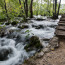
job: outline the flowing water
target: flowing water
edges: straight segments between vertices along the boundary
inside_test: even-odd
[[[28,39],[29,38],[34,35],[39,37],[39,38],[45,48],[48,44],[48,39],[52,38],[54,36],[55,28],[56,27],[59,20],[60,19],[55,20],[49,19],[47,19],[43,21],[37,21],[33,19],[28,21],[30,22],[29,23],[25,23],[19,24],[17,25],[24,25],[22,24],[28,25],[29,28],[21,29],[17,28],[19,27],[9,25],[7,26],[7,30],[4,32],[8,33],[10,30],[13,31],[12,33],[8,34],[5,36],[1,38],[0,36],[0,57],[2,53],[4,56],[5,54],[5,58],[8,58],[0,61],[0,65],[17,65],[22,64],[22,62],[26,59],[30,57],[28,56],[32,56],[36,51],[35,50],[28,52],[26,52],[26,50],[24,48],[27,42],[26,39],[28,35]],[[6,52],[8,53],[8,55],[3,53]]]

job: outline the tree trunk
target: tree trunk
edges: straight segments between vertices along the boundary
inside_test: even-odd
[[[21,0],[19,0],[19,4],[21,5]]]
[[[28,16],[28,0],[25,0],[25,9],[26,19]]]
[[[7,9],[5,0],[4,0],[5,6],[6,14],[8,18],[8,16]]]
[[[57,4],[57,0],[55,0],[55,14],[56,16]]]
[[[54,11],[55,7],[54,6],[54,0],[53,1],[53,18],[54,16]]]
[[[53,0],[53,19],[57,19],[58,18],[57,13],[57,0]]]
[[[33,0],[31,0],[30,9],[30,18],[33,18],[33,6],[32,8],[33,4]]]
[[[61,0],[60,1],[59,3],[57,15],[59,15],[60,6],[61,2]]]

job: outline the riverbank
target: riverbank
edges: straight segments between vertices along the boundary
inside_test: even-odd
[[[33,57],[27,60],[27,62],[22,65],[65,65],[65,40],[63,39],[59,41],[59,47],[54,50],[44,54],[42,57],[38,58]]]

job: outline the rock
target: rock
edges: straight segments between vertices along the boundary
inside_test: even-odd
[[[49,27],[55,28],[57,25],[50,25]]]
[[[55,50],[52,46],[51,49],[51,51],[54,51]]]
[[[8,21],[7,20],[5,17],[4,19],[0,19],[0,22]]]
[[[51,39],[46,38],[42,39],[45,41],[49,41]]]
[[[6,28],[4,27],[0,27],[0,37],[6,36],[6,31],[5,33]]]
[[[4,23],[5,22],[0,22],[0,25],[3,25]]]
[[[36,58],[40,58],[43,57],[44,53],[45,52],[40,51],[42,52],[36,54],[35,56]]]
[[[28,28],[30,27],[28,25],[21,25],[23,26],[19,26],[17,27],[21,29]]]
[[[45,54],[46,53],[50,52],[50,48],[45,48],[42,50]]]
[[[11,24],[11,21],[9,21],[4,24],[7,25]]]
[[[18,21],[14,21],[10,24],[14,25],[17,25]]]
[[[32,25],[32,27],[34,27],[36,29],[44,28],[43,25]]]
[[[58,40],[59,40],[58,37],[52,37],[54,38],[50,39],[49,44],[52,46],[50,47],[57,48],[59,47]]]
[[[29,44],[28,44],[23,48],[27,50],[25,51],[35,50],[33,49],[37,50],[41,49],[43,47],[41,43],[40,42],[39,38],[36,36],[32,36],[29,41]]]
[[[3,48],[1,49],[0,50],[0,61],[3,61],[8,59],[8,55],[13,51],[11,49],[7,49]]]

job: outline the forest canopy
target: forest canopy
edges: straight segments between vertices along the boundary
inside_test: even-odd
[[[35,15],[39,15],[50,16],[54,16],[52,15],[57,14],[55,16],[59,14],[59,8],[60,10],[60,14],[61,14],[65,13],[64,11],[65,11],[64,7],[65,5],[63,4],[61,4],[61,0],[57,1],[58,0],[0,0],[0,19],[3,19],[9,17],[7,18],[21,17],[27,18],[28,17],[32,18],[34,14]],[[63,6],[63,9],[60,9],[60,4],[62,8]]]

